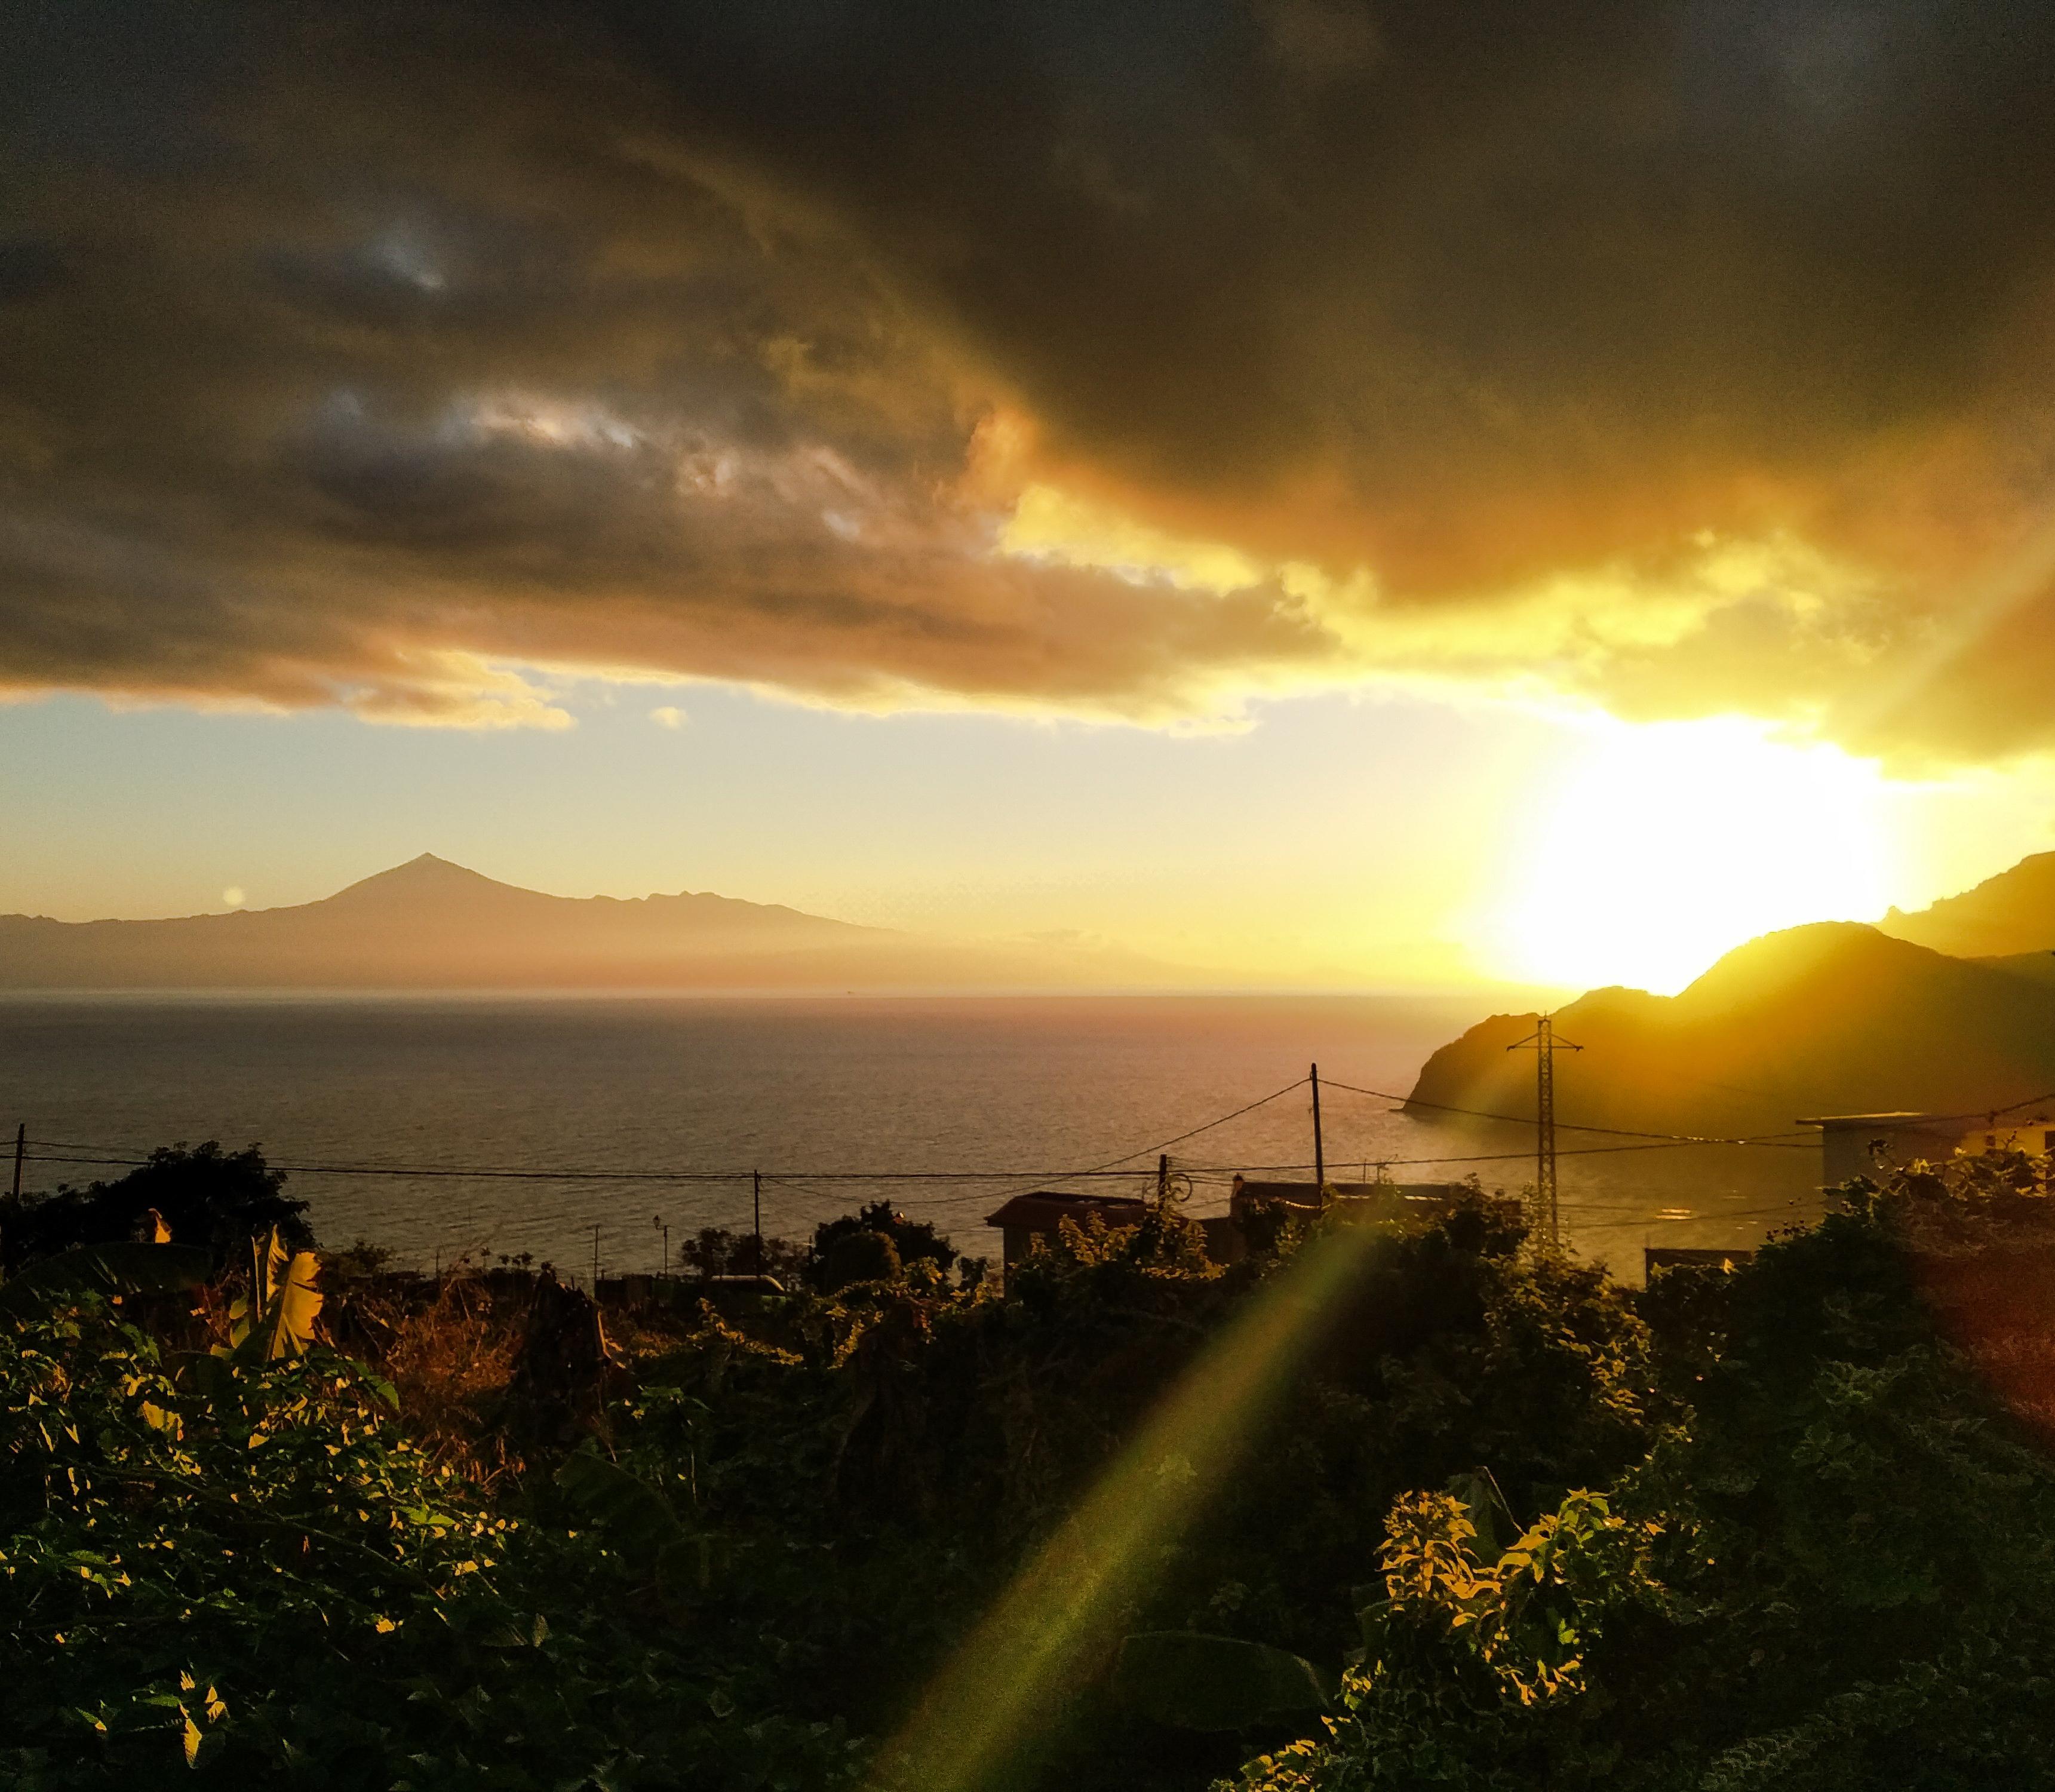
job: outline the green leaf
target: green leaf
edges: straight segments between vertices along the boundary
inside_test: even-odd
[[[219,1346],[215,1352],[167,1352],[164,1360],[179,1391],[209,1400],[219,1398],[235,1385],[235,1372]]]
[[[315,1285],[320,1264],[314,1252],[287,1253],[274,1226],[266,1241],[252,1241],[252,1317],[236,1340],[235,1355],[243,1361],[277,1360],[302,1355],[314,1340],[314,1324],[325,1298]]]
[[[1481,1467],[1453,1475],[1446,1489],[1463,1506],[1475,1533],[1476,1552],[1481,1561],[1495,1562],[1522,1530],[1489,1470]]]
[[[302,1251],[293,1255],[265,1315],[266,1348],[271,1359],[302,1355],[315,1340],[314,1324],[325,1297],[314,1285],[318,1273],[318,1259],[313,1252]]]
[[[507,1623],[499,1626],[483,1640],[484,1648],[510,1649],[540,1648],[550,1636],[550,1628],[545,1617],[538,1613],[530,1621]]]
[[[1169,1727],[1201,1731],[1234,1731],[1287,1716],[1315,1714],[1327,1708],[1335,1693],[1332,1680],[1303,1658],[1267,1645],[1214,1635],[1179,1631],[1137,1633],[1122,1643],[1114,1677],[1114,1694],[1133,1710]]]
[[[691,1534],[681,1526],[661,1494],[631,1473],[590,1450],[580,1450],[567,1458],[555,1475],[556,1484],[574,1504],[598,1519],[618,1542],[646,1552],[653,1558],[692,1541]]]
[[[115,1243],[73,1248],[34,1265],[0,1287],[0,1315],[21,1318],[34,1317],[63,1307],[89,1295],[139,1296],[175,1293],[204,1282],[211,1266],[208,1252],[203,1249],[170,1245]]]

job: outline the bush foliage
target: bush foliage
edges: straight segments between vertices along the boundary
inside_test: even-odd
[[[151,1238],[159,1222],[178,1242],[209,1248],[219,1268],[247,1250],[250,1240],[277,1228],[287,1246],[303,1249],[315,1241],[304,1218],[308,1203],[284,1194],[285,1173],[270,1169],[256,1147],[230,1152],[212,1140],[193,1148],[181,1145],[157,1149],[145,1162],[114,1182],[97,1181],[83,1189],[65,1186],[41,1200],[0,1201],[0,1254],[10,1274],[29,1261],[74,1247]]]
[[[813,1253],[824,1289],[649,1314],[578,1317],[580,1297],[503,1272],[414,1297],[362,1277],[326,1315],[345,1343],[276,1360],[222,1355],[238,1270],[194,1301],[69,1281],[0,1316],[0,1664],[8,1692],[0,1784],[94,1789],[229,1779],[325,1787],[830,1787],[858,1785],[973,1626],[1207,1350],[1270,1310],[1304,1242],[1296,1233],[1224,1269],[1173,1213],[1124,1232],[1071,1226],[994,1289],[951,1281],[947,1241],[901,1233],[866,1210]],[[1146,1571],[999,1772],[1006,1785],[1251,1788],[1935,1787],[2042,1783],[2055,1718],[2055,1482],[2045,1453],[2055,1331],[2036,1304],[2055,1239],[2035,1167],[1997,1159],[1853,1190],[1848,1208],[1730,1276],[1679,1271],[1631,1293],[1595,1269],[1528,1249],[1505,1209],[1479,1199],[1427,1226],[1381,1231],[1220,1477],[1152,1542]],[[582,1438],[523,1418],[546,1315],[585,1329],[589,1390]]]
[[[1970,1262],[2017,1312],[2050,1234],[2047,1195],[2018,1160],[1923,1170],[1851,1194],[1850,1210],[1776,1242],[1731,1277],[1679,1271],[1643,1301],[1672,1380],[1675,1415],[1605,1494],[1581,1490],[1536,1518],[1509,1548],[1485,1547],[1472,1510],[1443,1493],[1418,1492],[1394,1506],[1380,1555],[1383,1584],[1363,1611],[1363,1644],[1327,1733],[1254,1762],[1242,1783],[1270,1792],[1391,1786],[1789,1789],[1966,1788],[2055,1784],[2055,1482],[2035,1413],[2002,1394],[2025,1346],[2044,1372],[2055,1356],[2045,1328],[2007,1337],[1986,1306],[1970,1335],[1946,1274]]]

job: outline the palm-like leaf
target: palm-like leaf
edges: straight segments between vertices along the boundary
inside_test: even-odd
[[[1327,1709],[1334,1692],[1329,1678],[1304,1659],[1276,1648],[1225,1636],[1181,1631],[1138,1633],[1125,1638],[1116,1668],[1114,1689],[1125,1703],[1154,1720],[1174,1727],[1203,1731],[1234,1731],[1286,1717],[1308,1715]]]
[[[73,1248],[34,1265],[0,1287],[0,1313],[24,1318],[61,1307],[85,1295],[145,1296],[177,1292],[204,1282],[210,1268],[209,1253],[203,1249],[150,1243],[115,1243]]]

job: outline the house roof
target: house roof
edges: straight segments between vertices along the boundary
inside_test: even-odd
[[[1055,1232],[1065,1218],[1083,1223],[1096,1213],[1111,1226],[1138,1224],[1146,1212],[1147,1202],[1138,1197],[1106,1194],[1081,1194],[1063,1191],[1039,1191],[1014,1196],[984,1222],[994,1227]]]
[[[1824,1131],[1860,1130],[1877,1131],[1905,1131],[1968,1132],[1998,1125],[2000,1130],[2045,1125],[2048,1117],[2045,1111],[2037,1111],[2030,1115],[2018,1114],[2018,1107],[2029,1104],[2016,1104],[2012,1107],[1990,1111],[1997,1116],[2014,1116],[1993,1120],[1990,1114],[1936,1115],[1899,1111],[1871,1114],[1802,1117],[1795,1124],[1820,1127]]]
[[[1818,1126],[1824,1129],[1869,1128],[1899,1129],[1955,1122],[1960,1116],[1939,1116],[1909,1111],[1893,1111],[1877,1113],[1807,1117],[1798,1118],[1793,1123],[1802,1126]]]

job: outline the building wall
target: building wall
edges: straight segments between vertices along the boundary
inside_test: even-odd
[[[2037,1156],[2055,1152],[2055,1131],[2042,1117],[2018,1123],[1966,1124],[1960,1121],[1893,1125],[1881,1119],[1868,1125],[1829,1125],[1822,1131],[1822,1182],[1830,1188],[1858,1177],[1876,1178],[1891,1169],[1921,1160],[1939,1163],[1959,1155],[1978,1155],[1988,1151],[2018,1151]]]
[[[1939,1162],[1953,1156],[1963,1140],[1958,1127],[1924,1127],[1888,1125],[1880,1122],[1871,1127],[1827,1127],[1822,1134],[1822,1184],[1828,1189],[1862,1176],[1874,1179],[1891,1169],[1921,1160]]]

